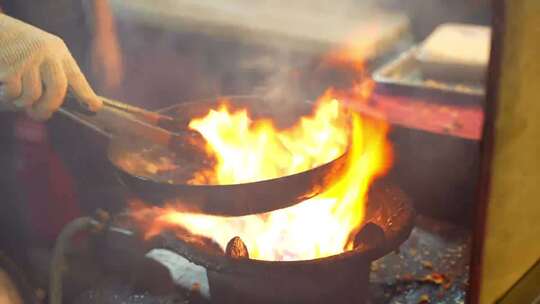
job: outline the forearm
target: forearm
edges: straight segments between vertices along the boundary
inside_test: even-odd
[[[116,28],[112,12],[109,5],[108,0],[92,0],[91,11],[93,18],[93,31],[96,38],[101,37],[105,37],[116,38]]]
[[[123,78],[122,57],[116,29],[115,21],[108,0],[91,0],[90,12],[94,37],[92,43],[92,66],[93,76],[100,80],[96,84],[103,90],[113,89],[118,87]]]

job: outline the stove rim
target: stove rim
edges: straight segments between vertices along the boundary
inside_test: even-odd
[[[407,239],[414,225],[415,212],[409,199],[400,189],[390,184],[380,182],[373,186],[368,197],[367,215],[359,231],[368,223],[373,223],[383,229],[386,241],[381,245],[364,249],[355,248],[341,253],[325,257],[306,260],[276,261],[249,259],[239,259],[206,251],[175,237],[171,236],[172,232],[164,232],[148,241],[150,249],[167,249],[181,255],[193,263],[203,266],[209,270],[214,270],[222,272],[229,269],[234,272],[244,268],[250,269],[255,268],[278,267],[290,268],[320,265],[327,265],[354,260],[370,262],[398,249],[401,244]]]

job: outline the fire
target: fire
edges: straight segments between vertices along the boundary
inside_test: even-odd
[[[329,161],[342,154],[347,147],[348,132],[352,132],[347,169],[343,177],[331,187],[315,197],[290,207],[263,214],[234,217],[227,217],[181,212],[173,206],[162,208],[145,208],[133,211],[135,218],[146,218],[146,237],[150,238],[166,228],[180,226],[192,233],[214,239],[223,249],[232,237],[240,236],[247,246],[251,259],[268,260],[307,260],[341,253],[345,249],[352,249],[351,236],[363,221],[366,196],[371,180],[388,170],[390,162],[390,148],[386,138],[388,126],[384,121],[369,119],[353,113],[350,124],[343,118],[340,103],[331,91],[318,100],[313,116],[303,118],[291,129],[279,130],[268,120],[251,121],[246,110],[232,111],[225,105],[208,113],[205,117],[193,120],[189,126],[199,131],[207,141],[209,151],[219,159],[213,172],[199,172],[198,179],[215,180],[220,183],[237,183],[270,178],[305,170]]]
[[[332,65],[352,69],[357,77],[346,92],[327,91],[316,103],[313,114],[302,118],[292,127],[279,130],[270,119],[252,119],[247,109],[232,109],[225,100],[219,108],[210,110],[206,116],[193,119],[188,126],[202,134],[207,143],[207,154],[218,161],[211,170],[202,170],[194,175],[192,183],[208,183],[231,184],[257,181],[296,173],[329,162],[349,150],[345,174],[329,188],[315,197],[290,207],[262,214],[233,217],[214,216],[180,211],[179,206],[133,208],[133,217],[144,226],[147,239],[164,230],[177,227],[178,235],[185,237],[186,232],[214,240],[224,249],[231,238],[239,236],[247,246],[250,258],[262,260],[308,260],[337,254],[353,248],[352,238],[364,220],[366,197],[371,182],[389,169],[391,161],[391,150],[387,137],[389,127],[384,120],[365,117],[357,113],[345,117],[343,104],[364,103],[371,94],[375,83],[365,75],[363,59],[366,51],[360,44],[350,43],[343,48],[330,54],[327,58]]]
[[[314,115],[301,118],[298,124],[291,128],[279,131],[269,119],[252,120],[246,108],[233,112],[228,105],[228,100],[221,101],[221,106],[216,110],[211,110],[204,118],[194,119],[190,122],[189,127],[201,133],[207,142],[207,152],[209,156],[217,158],[217,166],[211,170],[196,172],[191,184],[234,184],[250,182],[280,177],[304,171],[331,161],[344,153],[348,144],[348,137],[349,123],[346,115],[337,100],[328,98],[325,102],[320,102]]]

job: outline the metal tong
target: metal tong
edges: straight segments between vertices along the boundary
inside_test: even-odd
[[[103,97],[99,97],[103,102],[103,107],[96,112],[89,110],[85,104],[79,102],[75,97],[68,93],[65,101],[58,112],[110,138],[122,136],[133,136],[157,144],[173,148],[177,148],[191,142],[196,138],[201,136],[196,132],[189,130],[171,117]],[[174,132],[164,128],[166,126],[175,126]]]

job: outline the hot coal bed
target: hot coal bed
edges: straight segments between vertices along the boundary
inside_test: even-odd
[[[369,192],[364,223],[354,236],[354,249],[332,256],[310,260],[294,261],[263,261],[248,258],[249,248],[245,248],[246,254],[238,253],[238,245],[234,245],[235,241],[243,245],[238,238],[233,238],[229,244],[235,248],[222,249],[211,241],[188,235],[179,238],[178,231],[164,231],[150,239],[144,240],[137,224],[132,221],[127,213],[108,221],[93,242],[99,268],[105,270],[109,281],[82,292],[76,299],[76,303],[92,303],[98,299],[104,303],[125,301],[136,303],[369,303],[369,276],[372,262],[398,249],[409,236],[414,224],[414,212],[406,196],[398,188],[377,181]]]

